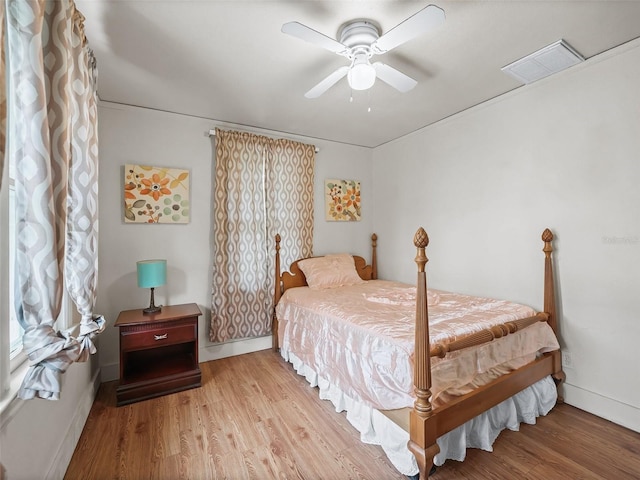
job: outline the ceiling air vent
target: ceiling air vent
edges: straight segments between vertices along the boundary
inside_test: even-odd
[[[584,58],[562,39],[535,52],[512,63],[501,68],[501,70],[524,84],[528,84],[563,70],[584,61]]]

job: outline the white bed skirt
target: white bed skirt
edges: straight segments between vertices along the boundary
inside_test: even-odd
[[[550,376],[526,388],[517,394],[439,438],[437,442],[441,451],[434,459],[434,465],[441,466],[448,459],[463,461],[465,457],[467,448],[477,448],[492,452],[492,446],[499,433],[506,428],[517,431],[521,422],[535,425],[537,416],[546,415],[556,403],[557,393],[555,384]],[[390,461],[400,473],[409,476],[418,475],[418,468],[414,455],[406,448],[410,435],[378,411],[345,395],[342,391],[319,376],[292,353],[280,350],[282,357],[292,364],[297,373],[305,378],[312,387],[319,387],[319,398],[332,401],[337,412],[345,411],[347,419],[359,431],[362,442],[381,446]]]

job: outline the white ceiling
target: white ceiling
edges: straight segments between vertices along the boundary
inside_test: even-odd
[[[520,83],[501,72],[503,66],[562,38],[587,59],[640,36],[640,1],[580,0],[494,1],[409,1],[191,0],[75,0],[85,19],[85,31],[98,60],[99,78],[98,94],[102,100],[191,115],[209,119],[373,148],[477,104],[519,87]],[[409,93],[399,93],[379,80],[370,91],[354,92],[354,101],[349,103],[350,91],[345,78],[316,100],[304,98],[304,93],[337,68],[347,63],[345,58],[280,32],[283,23],[295,20],[335,39],[342,24],[354,19],[372,19],[384,33],[432,2],[446,11],[444,25],[397,48],[378,58],[419,81]]]

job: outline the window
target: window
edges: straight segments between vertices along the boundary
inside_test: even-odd
[[[9,169],[5,158],[2,179],[2,184],[0,190],[0,401],[0,405],[4,407],[6,394],[10,386],[12,366],[20,360],[13,361],[12,357],[20,356],[12,352],[13,337],[18,335],[11,326],[9,303],[11,303],[10,298],[9,280],[10,276],[9,261],[10,240],[9,227],[11,223],[9,212],[10,195],[9,190]]]
[[[2,284],[6,285],[8,301],[2,312],[2,316],[9,319],[9,336],[8,345],[10,372],[14,371],[28,359],[23,351],[22,338],[24,331],[17,319],[15,307],[15,271],[14,264],[16,248],[15,238],[16,230],[15,207],[15,184],[13,167],[10,163],[8,177],[5,184],[8,191],[8,212],[6,212],[7,224],[2,226],[2,231],[6,231],[7,238],[4,239],[9,248],[2,260],[7,262],[8,277]],[[72,325],[67,319],[69,297],[64,289],[61,311],[56,323],[58,327],[63,329]]]
[[[17,319],[14,299],[15,273],[14,262],[16,250],[16,217],[15,172],[9,158],[5,157],[4,173],[2,177],[2,185],[0,189],[0,412],[7,408],[17,393],[27,368],[27,356],[23,351],[22,338],[24,331]],[[72,309],[70,305],[70,298],[64,288],[61,311],[56,323],[56,327],[63,329],[71,326],[77,318],[72,318]]]
[[[18,321],[17,316],[15,311],[14,280],[15,234],[15,188],[13,170],[11,165],[9,165],[8,188],[9,201],[8,202],[8,224],[6,229],[8,237],[7,241],[8,245],[7,261],[8,265],[8,278],[7,284],[9,301],[7,306],[9,322],[9,349],[10,371],[15,370],[20,364],[26,360],[26,356],[22,352],[22,336],[24,331]]]
[[[22,349],[22,340],[23,330],[17,319],[14,306],[14,260],[16,248],[15,239],[15,228],[16,224],[15,209],[16,204],[15,193],[14,170],[6,156],[0,194],[0,264],[2,268],[0,272],[0,370],[0,410],[7,406],[17,391],[25,371],[27,358]]]

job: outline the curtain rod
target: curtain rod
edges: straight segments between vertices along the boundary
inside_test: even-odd
[[[208,136],[215,136],[215,129],[210,129],[208,133]],[[319,153],[320,150],[319,147],[314,145],[315,153]]]

